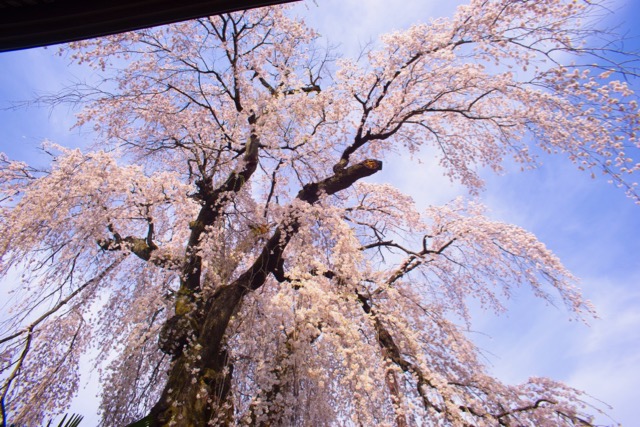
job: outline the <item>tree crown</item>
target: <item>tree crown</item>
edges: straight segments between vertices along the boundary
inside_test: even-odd
[[[370,182],[391,152],[416,154],[426,146],[448,176],[477,196],[484,186],[479,167],[499,171],[509,158],[535,168],[537,150],[564,155],[581,169],[602,170],[636,202],[640,199],[632,177],[640,167],[631,158],[640,125],[637,98],[626,79],[635,76],[630,56],[595,38],[604,35],[581,24],[600,9],[590,1],[540,0],[472,0],[450,17],[386,35],[358,59],[339,59],[317,46],[318,35],[282,8],[259,9],[70,44],[73,59],[109,73],[101,86],[74,86],[55,100],[87,102],[77,125],[91,125],[101,138],[92,149],[74,150],[51,144],[52,166],[44,171],[0,156],[0,275],[21,268],[20,301],[2,339],[2,418],[37,424],[53,408],[62,408],[78,388],[78,358],[93,345],[101,349],[96,361],[103,367],[102,415],[105,425],[125,424],[150,413],[159,426],[184,423],[326,425],[334,423],[414,425],[590,425],[582,393],[556,381],[535,378],[519,386],[506,385],[486,374],[473,343],[465,336],[470,298],[500,312],[514,285],[530,286],[537,296],[551,300],[557,294],[578,318],[593,311],[576,288],[576,280],[534,235],[518,227],[490,220],[480,202],[461,199],[419,213],[411,198],[390,185]]]

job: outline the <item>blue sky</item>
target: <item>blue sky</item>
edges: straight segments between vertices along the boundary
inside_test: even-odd
[[[504,176],[487,176],[487,189],[480,197],[489,206],[492,217],[519,225],[533,232],[554,251],[581,281],[583,292],[595,305],[600,317],[588,327],[578,322],[569,322],[567,314],[562,307],[552,307],[534,299],[524,290],[515,294],[508,315],[499,318],[491,314],[476,314],[473,337],[484,351],[491,371],[507,382],[520,382],[531,376],[549,376],[566,382],[613,406],[612,419],[627,426],[635,425],[640,369],[640,208],[604,179],[593,179],[577,170],[564,158],[544,158],[541,169],[523,173],[508,173]],[[34,106],[17,110],[6,110],[11,101],[31,100],[35,93],[52,92],[75,80],[91,79],[86,70],[68,66],[68,61],[55,55],[57,47],[0,54],[0,150],[16,159],[39,162],[36,147],[45,139],[74,147],[91,141],[91,133],[70,129],[74,121],[73,110],[66,106],[53,109]],[[296,6],[307,17],[307,21],[347,54],[356,54],[360,46],[384,32],[405,28],[412,23],[443,15],[450,15],[458,2],[407,0],[399,7],[386,0],[320,0]],[[442,203],[464,192],[461,188],[448,182],[436,167],[428,162],[419,167],[406,167],[407,159],[395,158],[385,162],[384,178],[414,197],[419,205]],[[640,2],[629,1],[610,2],[613,13],[606,25],[619,25],[619,30],[637,38],[628,42],[627,48],[640,48],[640,30],[636,25],[640,17]],[[91,425],[98,403],[85,397],[72,409],[87,416],[86,425]],[[428,191],[420,184],[426,176],[431,181]],[[90,384],[86,394],[94,394],[95,387]],[[613,424],[612,420],[603,419],[602,423]]]

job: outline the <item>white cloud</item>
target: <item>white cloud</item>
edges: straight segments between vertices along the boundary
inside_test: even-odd
[[[350,56],[356,56],[360,51],[362,47],[371,41],[375,42],[379,35],[392,31],[406,29],[412,24],[420,22],[426,22],[431,18],[451,15],[460,1],[439,2],[419,0],[406,0],[400,4],[384,0],[319,0],[315,1],[307,0],[295,7],[300,13],[304,14],[306,22],[318,31],[331,42],[341,44],[340,52]]]

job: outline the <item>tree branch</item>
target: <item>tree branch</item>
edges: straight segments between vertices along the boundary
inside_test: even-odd
[[[294,211],[281,225],[277,227],[272,236],[267,242],[258,258],[250,268],[235,281],[250,290],[258,289],[264,282],[268,274],[273,273],[276,269],[284,249],[299,227],[298,215]],[[349,167],[319,182],[305,185],[298,193],[297,199],[312,204],[318,201],[321,194],[332,195],[351,186],[358,180],[371,175],[382,169],[382,161],[369,159]]]
[[[378,342],[381,348],[384,357],[402,369],[403,372],[412,372],[417,378],[417,390],[421,397],[426,408],[432,407],[438,412],[442,412],[442,409],[431,403],[423,386],[428,386],[433,389],[435,387],[419,367],[403,358],[400,349],[389,332],[384,326],[378,317],[368,297],[357,292],[357,297],[365,313],[371,315]]]

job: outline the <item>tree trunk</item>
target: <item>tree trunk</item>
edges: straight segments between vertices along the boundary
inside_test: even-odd
[[[246,289],[237,281],[230,285],[222,287],[214,295],[205,309],[205,315],[198,336],[174,362],[170,370],[168,381],[161,397],[150,413],[151,426],[173,425],[198,427],[207,425],[211,421],[216,425],[227,425],[233,420],[233,408],[228,399],[233,369],[228,363],[227,353],[223,346],[223,339],[226,328]]]
[[[228,425],[233,423],[234,417],[233,405],[229,398],[233,368],[229,363],[227,351],[224,347],[224,336],[232,315],[238,310],[245,294],[261,287],[268,276],[282,266],[282,255],[286,246],[299,227],[298,214],[293,210],[270,238],[253,264],[231,284],[219,287],[201,308],[192,309],[185,314],[181,314],[178,300],[176,304],[176,316],[185,316],[189,323],[189,331],[181,336],[178,351],[174,353],[175,359],[169,373],[168,381],[160,398],[147,418],[151,426],[161,426],[176,425],[188,427],[196,427],[210,425]],[[369,176],[382,169],[382,161],[369,159],[339,171],[324,180],[303,186],[296,198],[312,205],[317,202],[322,193],[330,195],[349,187],[359,179]],[[171,343],[161,342],[161,346],[171,347]],[[182,338],[185,342],[185,350],[182,352]],[[179,326],[181,322],[174,322],[172,327]],[[185,295],[189,300],[192,295]]]

